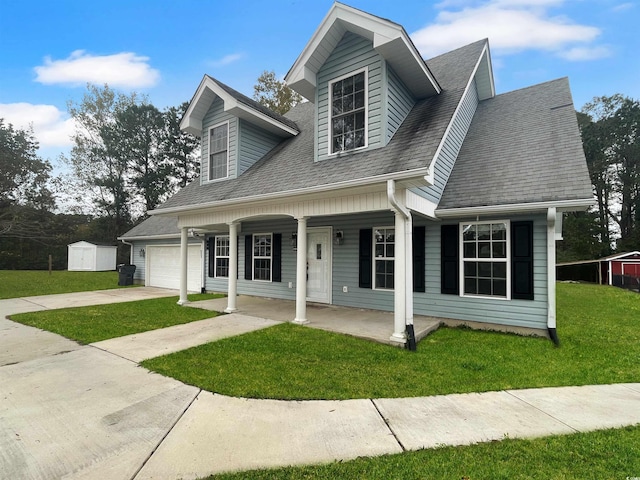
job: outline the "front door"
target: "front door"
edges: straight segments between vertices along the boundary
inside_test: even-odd
[[[331,227],[323,227],[319,228],[309,228],[307,232],[307,300],[315,302],[326,303],[331,303],[332,248],[331,237]]]

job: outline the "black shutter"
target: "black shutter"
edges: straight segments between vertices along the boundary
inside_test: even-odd
[[[208,277],[214,277],[215,255],[215,237],[209,237],[207,241],[208,259]]]
[[[512,290],[511,295],[512,299],[534,300],[533,281],[533,221],[520,221],[511,223],[511,262]]]
[[[414,226],[412,234],[413,266],[413,292],[425,292],[425,226]]]
[[[359,288],[372,288],[372,229],[361,229],[359,235]]]
[[[272,250],[272,282],[281,282],[281,256],[282,234],[278,233],[273,234]]]
[[[441,294],[459,294],[459,283],[458,232],[458,224],[454,225],[441,225]]]
[[[252,235],[246,235],[245,238],[245,280],[252,280],[252,262],[253,240]]]

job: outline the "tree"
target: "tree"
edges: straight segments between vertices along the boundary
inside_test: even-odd
[[[127,159],[122,155],[123,151],[115,134],[117,116],[122,115],[126,108],[136,103],[137,96],[134,92],[129,96],[116,93],[105,84],[102,88],[89,84],[81,102],[77,104],[69,102],[68,111],[76,123],[76,131],[72,138],[74,143],[69,161],[77,184],[79,196],[90,198],[99,215],[107,216],[113,221],[107,236],[113,238],[123,233],[131,224],[130,200],[131,196],[127,184]]]
[[[38,144],[30,130],[15,129],[12,124],[5,124],[3,119],[0,119],[0,181],[0,236],[18,238],[38,238],[44,235],[46,230],[40,222],[34,222],[33,215],[39,212],[48,211],[54,208],[54,197],[48,187],[48,183],[50,179],[51,165],[37,156]]]
[[[253,99],[257,101],[271,110],[282,115],[286,113],[293,107],[303,100],[302,96],[287,86],[284,82],[277,79],[274,71],[264,71],[257,80],[257,82],[254,86],[254,92]]]
[[[198,139],[192,135],[185,132],[180,129],[180,122],[190,103],[184,102],[178,107],[171,107],[166,109],[163,114],[164,118],[164,126],[162,142],[162,151],[172,168],[173,188],[183,188],[195,178],[199,175],[199,158],[198,153],[200,144]]]
[[[604,244],[611,245],[613,228],[619,232],[618,248],[637,249],[640,245],[640,102],[617,94],[610,97],[597,97],[585,106],[579,120],[585,153],[598,205],[598,212],[600,236]]]

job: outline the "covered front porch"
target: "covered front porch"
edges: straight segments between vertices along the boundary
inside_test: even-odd
[[[394,316],[393,312],[355,308],[313,303],[307,303],[307,326],[324,330],[353,336],[386,344],[397,346],[404,345],[389,339],[389,333],[394,321]],[[243,295],[238,295],[237,300],[237,312],[246,315],[284,322],[289,322],[295,316],[296,308],[296,301]],[[442,323],[442,319],[417,315],[413,318],[416,341],[420,340],[430,333],[436,330]],[[227,298],[216,299],[195,302],[187,304],[191,307],[201,308],[221,312],[227,308]]]

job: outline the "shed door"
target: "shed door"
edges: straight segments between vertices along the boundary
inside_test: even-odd
[[[174,289],[180,289],[180,246],[173,245],[171,246],[148,246],[146,250],[146,255],[147,261],[145,285],[150,286]],[[201,244],[189,245],[188,250],[188,259],[187,290],[195,292],[200,292],[202,284],[202,271],[203,265]]]
[[[95,248],[91,246],[74,246],[71,250],[68,269],[76,271],[91,271],[95,270]]]

